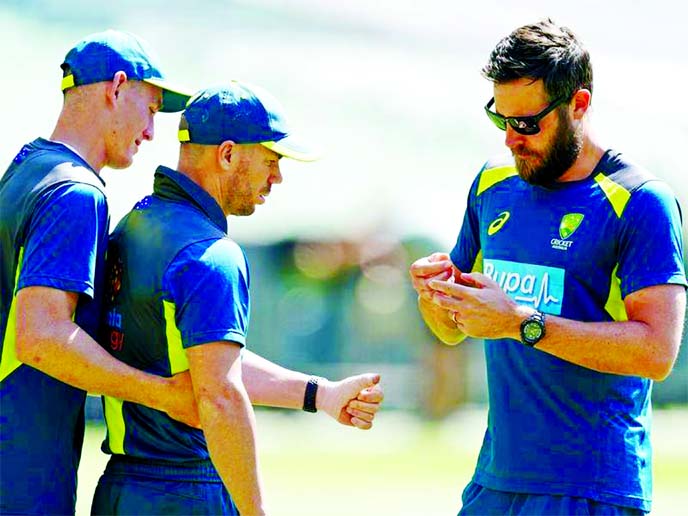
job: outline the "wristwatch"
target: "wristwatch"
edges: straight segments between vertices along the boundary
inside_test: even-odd
[[[522,343],[530,347],[535,346],[545,335],[545,315],[541,312],[537,311],[524,320],[522,322],[520,326],[520,334]]]

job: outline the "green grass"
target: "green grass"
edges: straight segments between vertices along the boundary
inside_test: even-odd
[[[342,427],[325,416],[260,410],[257,415],[261,466],[270,513],[283,516],[341,516],[353,514],[360,516],[412,516],[455,515],[460,507],[460,493],[472,474],[484,428],[484,410],[460,410],[441,423],[423,422],[405,413],[382,412],[374,429],[366,433]],[[655,446],[655,515],[678,515],[688,504],[688,442],[685,438],[685,430],[688,426],[688,410],[656,411],[653,439]],[[102,426],[90,426],[88,430],[81,470],[77,514],[88,514],[92,492],[107,458],[98,450],[103,433]]]

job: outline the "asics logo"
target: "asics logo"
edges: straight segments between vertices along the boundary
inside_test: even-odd
[[[510,213],[507,211],[505,211],[500,213],[496,219],[492,221],[492,223],[488,226],[487,235],[491,236],[498,232],[510,218]]]

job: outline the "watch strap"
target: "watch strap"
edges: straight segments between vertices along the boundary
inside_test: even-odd
[[[314,376],[310,377],[306,385],[304,396],[303,411],[314,413],[317,412],[316,401],[316,397],[318,388],[318,384],[319,378]]]

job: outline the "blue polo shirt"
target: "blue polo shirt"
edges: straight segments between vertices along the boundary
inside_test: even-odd
[[[588,179],[557,184],[547,188],[531,185],[521,180],[511,159],[490,161],[484,166],[471,187],[463,226],[450,258],[462,271],[479,270],[492,278],[518,303],[532,306],[543,312],[578,321],[619,321],[628,319],[622,299],[639,289],[662,284],[685,284],[680,209],[671,189],[617,152],[607,151]],[[651,379],[600,373],[563,360],[510,339],[485,341],[489,402],[488,424],[473,481],[487,488],[518,493],[567,495],[650,511],[651,500]]]
[[[108,290],[101,344],[120,360],[150,373],[167,377],[188,369],[186,348],[216,341],[228,341],[244,346],[249,319],[249,273],[246,258],[240,247],[227,236],[227,221],[221,208],[207,192],[183,174],[165,167],[159,167],[155,174],[154,193],[140,201],[119,224],[111,236],[108,254]],[[210,458],[203,432],[171,419],[166,413],[136,404],[104,396],[104,404],[108,433],[102,449],[107,453],[124,455],[136,458],[188,462]]]
[[[76,474],[81,452],[84,428],[84,393],[17,361],[15,347],[15,297],[20,289],[32,286],[48,287],[80,294],[74,321],[91,336],[96,337],[100,312],[100,291],[102,284],[109,223],[108,209],[101,179],[81,157],[65,145],[40,138],[23,147],[0,180],[0,332],[2,351],[0,366],[0,513],[31,514],[73,514],[76,494]]]

